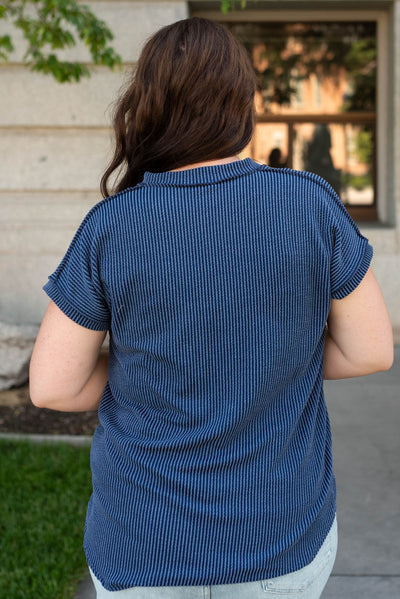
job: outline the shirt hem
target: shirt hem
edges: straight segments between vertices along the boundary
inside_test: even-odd
[[[366,273],[370,265],[372,259],[373,251],[372,246],[367,242],[365,250],[361,260],[355,272],[349,280],[332,293],[332,299],[342,299],[349,295],[360,284]]]
[[[76,323],[88,329],[99,331],[104,331],[109,329],[110,323],[105,321],[96,321],[84,315],[72,305],[70,303],[62,294],[54,281],[49,280],[43,287],[43,289],[48,296],[61,310],[64,314]]]
[[[296,566],[289,570],[273,570],[268,568],[252,573],[249,571],[246,576],[238,572],[229,575],[205,576],[204,579],[176,579],[173,581],[166,579],[153,580],[149,579],[145,580],[141,579],[126,585],[115,583],[110,584],[105,581],[104,577],[96,572],[97,568],[93,567],[89,549],[84,542],[84,548],[88,566],[105,590],[110,592],[127,590],[133,588],[184,587],[188,588],[236,584],[257,582],[271,579],[295,572],[304,568],[312,562],[318,553],[330,532],[334,524],[336,516],[336,501],[334,500],[328,508],[326,523],[324,527],[325,531],[320,537],[318,544],[307,560],[298,560]]]

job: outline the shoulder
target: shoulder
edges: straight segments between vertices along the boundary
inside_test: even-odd
[[[323,197],[328,197],[336,201],[338,195],[327,181],[318,175],[312,172],[296,170],[288,168],[275,168],[264,165],[259,165],[260,167],[257,171],[264,173],[266,177],[273,179],[288,186],[295,187],[299,190]]]
[[[255,175],[262,178],[258,180],[258,186],[261,182],[262,189],[267,191],[269,196],[282,205],[282,210],[287,211],[294,216],[301,213],[303,218],[309,219],[310,221],[321,220],[326,223],[334,223],[336,211],[347,212],[337,194],[328,182],[321,177],[311,172],[295,170],[287,168],[273,168],[262,164]]]
[[[363,237],[359,229],[336,192],[327,181],[318,175],[307,171],[300,171],[287,168],[281,169],[260,165],[260,171],[270,178],[270,186],[279,197],[280,201],[284,203],[286,212],[289,212],[292,216],[300,211],[302,215],[302,220],[327,230],[334,236],[338,229],[345,229],[354,231],[359,237]]]
[[[139,186],[132,188],[128,188],[122,191],[101,200],[92,207],[84,218],[80,226],[80,230],[86,230],[94,232],[96,230],[106,229],[108,226],[112,226],[116,222],[126,217],[126,213],[135,201],[135,199],[141,192]]]

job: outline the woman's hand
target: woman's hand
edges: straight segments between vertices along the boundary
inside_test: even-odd
[[[324,355],[324,379],[341,379],[366,375],[389,369],[393,362],[393,338],[392,329],[387,309],[379,286],[370,267],[364,278],[355,290],[346,297],[339,300],[332,300],[328,321]]]
[[[38,407],[47,408],[63,411],[84,411],[97,409],[108,378],[108,355],[99,353],[107,331],[93,331],[75,323],[69,318],[51,301],[46,312],[35,343],[30,365],[30,394],[32,402]]]

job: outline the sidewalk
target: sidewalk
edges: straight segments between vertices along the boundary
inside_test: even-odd
[[[400,389],[400,347],[396,347],[395,363],[390,372],[344,381],[330,381],[325,384],[326,398],[332,422],[335,467],[338,496],[339,548],[334,571],[322,596],[323,599],[393,599],[400,596]],[[82,582],[74,599],[96,599],[89,575]]]
[[[337,482],[339,537],[338,555],[332,576],[323,595],[323,599],[392,599],[400,596],[400,368],[400,347],[396,347],[395,364],[389,372],[346,381],[330,381],[325,384],[326,397],[333,430],[334,462]]]

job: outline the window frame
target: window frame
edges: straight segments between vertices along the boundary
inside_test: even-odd
[[[377,60],[376,95],[376,113],[355,113],[349,114],[349,122],[375,122],[375,147],[373,163],[375,187],[375,201],[373,206],[346,206],[351,216],[358,221],[363,221],[387,223],[389,211],[388,200],[389,154],[387,140],[391,138],[389,127],[389,45],[390,41],[389,26],[389,13],[387,8],[367,9],[311,9],[304,6],[304,8],[294,9],[289,8],[275,9],[271,8],[236,10],[225,14],[217,10],[196,10],[192,12],[193,16],[199,16],[224,22],[301,22],[331,22],[372,21],[376,22]],[[278,122],[288,124],[290,129],[290,122],[315,122],[314,118],[326,123],[345,122],[346,113],[338,115],[307,115],[295,116],[267,115],[257,118],[257,122]]]

